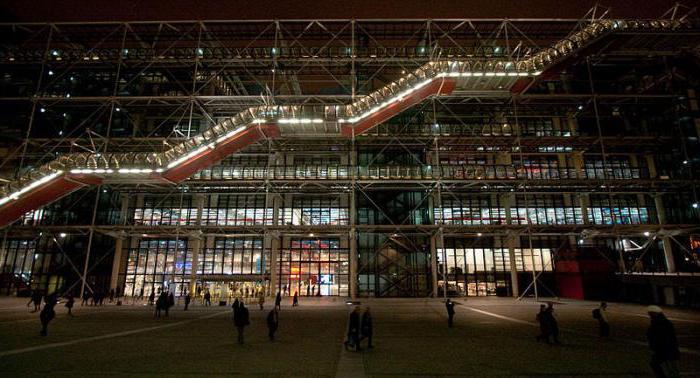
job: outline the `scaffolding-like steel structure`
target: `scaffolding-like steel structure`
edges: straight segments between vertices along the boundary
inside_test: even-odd
[[[135,298],[163,288],[198,295],[209,289],[220,296],[292,294],[349,296],[548,295],[600,298],[602,285],[625,288],[604,294],[637,299],[698,302],[699,238],[698,182],[700,117],[698,106],[700,29],[695,10],[678,5],[654,20],[613,20],[598,6],[579,19],[287,20],[55,23],[0,23],[0,111],[5,138],[1,143],[0,223],[4,226],[0,257],[0,290],[17,295],[33,288],[86,293],[111,290]]]

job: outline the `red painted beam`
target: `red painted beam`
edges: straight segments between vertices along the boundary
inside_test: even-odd
[[[41,207],[50,203],[88,184],[99,183],[100,179],[79,175],[84,177],[84,182],[75,180],[68,176],[59,176],[24,194],[16,200],[12,200],[0,207],[0,227],[7,225],[16,220],[26,213]]]
[[[241,132],[227,141],[217,144],[214,149],[206,149],[199,154],[194,156],[190,159],[166,171],[162,175],[163,178],[171,182],[179,182],[191,176],[197,172],[207,167],[211,166],[224,159],[231,154],[265,137],[270,138],[274,138],[280,136],[280,130],[276,124],[263,124],[258,126],[249,128]]]
[[[530,84],[533,80],[533,79],[528,77],[526,78],[520,78],[511,86],[510,91],[513,94],[518,94],[522,93],[525,89],[527,89]]]
[[[379,111],[353,125],[343,125],[341,128],[341,134],[346,137],[353,137],[353,135],[359,135],[368,130],[389,119],[403,111],[421,102],[426,98],[432,95],[437,95],[448,94],[452,92],[456,85],[456,81],[449,79],[435,79],[435,80],[409,95],[402,100],[391,104]]]

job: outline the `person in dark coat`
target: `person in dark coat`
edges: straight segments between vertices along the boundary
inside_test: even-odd
[[[184,302],[184,311],[187,311],[188,309],[188,307],[191,301],[191,297],[188,293],[185,295]]]
[[[346,351],[351,347],[355,347],[356,352],[361,350],[359,343],[360,322],[359,307],[355,307],[351,313],[349,319],[347,338],[344,344]]]
[[[73,295],[69,293],[66,298],[67,298],[67,302],[66,302],[65,306],[68,310],[68,315],[73,316],[72,311],[72,309],[74,305],[74,299]]]
[[[453,324],[453,318],[455,314],[454,305],[454,303],[449,299],[447,299],[446,303],[446,307],[448,315],[448,327],[452,328]]]
[[[295,291],[293,297],[293,305],[291,306],[295,307],[298,306],[299,302],[298,304],[298,293],[299,292]]]
[[[207,290],[204,295],[204,305],[207,306],[211,306],[211,295],[209,291]]]
[[[238,298],[236,298],[233,303],[232,305],[232,309],[235,316],[236,310],[237,312],[240,307],[240,304],[243,302],[240,302]]]
[[[593,313],[593,318],[597,320],[599,327],[599,335],[601,338],[605,338],[609,337],[610,333],[610,328],[609,324],[607,320],[607,302],[601,302],[600,306],[592,311],[592,315]]]
[[[244,344],[244,328],[250,324],[249,319],[249,313],[243,302],[239,302],[237,309],[234,307],[234,325],[236,326],[238,333],[238,344]]]
[[[373,346],[372,342],[373,330],[373,325],[372,316],[370,312],[370,308],[367,307],[361,318],[361,325],[360,329],[361,333],[361,340],[368,339],[368,344],[367,348],[372,350]]]
[[[90,295],[88,291],[84,291],[82,298],[81,306],[89,305]]]
[[[541,304],[538,314],[536,315],[536,319],[539,324],[540,334],[536,336],[536,341],[543,341],[549,344],[550,338],[549,326],[546,313],[546,306],[543,304]]]
[[[55,293],[46,297],[45,301],[45,305],[40,314],[40,319],[42,327],[40,334],[42,336],[47,336],[47,328],[50,321],[55,317],[55,313],[54,308],[57,303],[57,299]]]
[[[275,309],[280,310],[281,310],[281,294],[282,293],[278,292],[275,299]]]
[[[278,328],[279,320],[279,314],[277,309],[273,308],[268,314],[267,319],[268,333],[269,339],[270,341],[274,341],[274,336]]]
[[[545,321],[547,325],[547,328],[552,339],[555,344],[560,344],[559,337],[559,332],[558,323],[553,313],[554,312],[553,307],[553,303],[549,301],[547,308],[545,312]]]
[[[156,309],[155,310],[155,317],[159,319],[161,315],[161,311],[166,309],[168,300],[167,295],[165,292],[161,292],[155,304]]]
[[[152,289],[151,291],[148,298],[148,305],[154,305],[155,297],[155,293]]]
[[[650,306],[646,309],[650,317],[650,325],[647,331],[647,337],[652,354],[650,365],[654,373],[658,377],[675,377],[679,376],[678,362],[680,357],[680,352],[674,326],[665,316],[661,308],[657,306]]]
[[[41,291],[37,289],[33,291],[29,301],[26,306],[29,307],[33,302],[34,306],[34,310],[30,312],[36,312],[40,310],[41,308],[42,296]]]
[[[112,303],[114,301],[115,295],[115,289],[110,289],[109,296],[109,303]]]
[[[171,292],[170,292],[167,297],[167,302],[165,308],[165,316],[168,317],[169,315],[169,309],[175,305],[175,301],[174,294]]]

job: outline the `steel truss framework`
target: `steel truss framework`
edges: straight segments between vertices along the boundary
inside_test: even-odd
[[[687,88],[666,89],[688,78],[681,54],[697,52],[699,35],[696,21],[678,6],[658,20],[607,20],[598,8],[579,20],[352,20],[3,24],[0,66],[8,78],[0,99],[2,109],[13,109],[10,124],[19,128],[21,144],[9,149],[2,164],[8,178],[1,206],[11,206],[31,190],[50,188],[55,179],[65,180],[64,189],[31,199],[43,203],[76,191],[57,205],[44,207],[44,213],[76,210],[84,219],[47,222],[35,211],[5,230],[4,240],[52,237],[56,245],[80,241],[85,247],[75,255],[63,254],[84,290],[92,290],[88,276],[104,269],[113,253],[112,271],[124,271],[126,256],[121,253],[142,238],[188,239],[198,249],[211,238],[262,235],[276,271],[275,257],[288,237],[318,235],[339,237],[350,252],[350,281],[361,275],[376,277],[375,288],[358,293],[356,280],[350,284],[350,295],[436,295],[449,279],[437,260],[447,238],[522,238],[516,247],[533,248],[533,238],[558,237],[563,250],[598,244],[642,235],[665,241],[697,231],[698,211],[671,220],[663,199],[678,196],[697,204],[695,166],[665,169],[657,155],[693,160],[692,141],[677,142],[687,131],[679,120],[669,132],[632,132],[609,125],[645,120],[656,110],[675,120],[698,116]],[[639,208],[652,208],[653,217],[637,224],[598,224],[584,216],[580,222],[546,223],[521,222],[509,210],[540,196],[560,196],[566,208],[588,208],[592,198],[640,197]],[[212,195],[260,196],[273,215],[259,224],[202,224],[203,198]],[[458,203],[481,195],[504,204],[503,218],[461,225],[434,218],[422,225],[412,214],[428,209],[430,219],[447,200]],[[313,198],[331,195],[350,214],[346,224],[285,224],[280,216],[296,197]],[[199,211],[193,222],[150,225],[133,220],[133,210],[151,195],[180,206],[190,200]],[[645,81],[631,90],[612,85],[626,69],[639,70]],[[379,200],[398,192],[418,193],[415,201],[402,203],[400,211]],[[244,147],[238,155],[249,171],[225,162],[228,155]],[[359,212],[374,213],[380,224],[364,224],[357,219]],[[363,235],[381,235],[372,247],[356,245]],[[623,169],[613,168],[613,162],[633,155],[635,162]],[[410,262],[416,252],[429,260],[427,266]],[[91,256],[102,243],[110,246],[109,252]],[[537,160],[556,160],[556,166],[534,165]],[[548,119],[545,131],[529,124]],[[109,286],[124,285],[113,273]],[[518,282],[511,282],[513,296],[518,294]],[[628,271],[633,264],[622,262],[621,271]],[[19,215],[35,208],[19,206]],[[360,260],[358,250],[372,254]],[[603,165],[587,167],[586,159]],[[266,278],[279,285],[274,273]]]

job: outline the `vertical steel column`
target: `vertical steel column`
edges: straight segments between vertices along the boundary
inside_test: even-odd
[[[115,242],[115,247],[112,266],[110,285],[110,289],[115,289],[119,284],[119,275],[122,271],[123,261],[123,245],[124,237],[123,233],[116,237]],[[126,221],[129,203],[129,196],[121,194],[121,198],[119,220],[121,225],[125,225]]]

